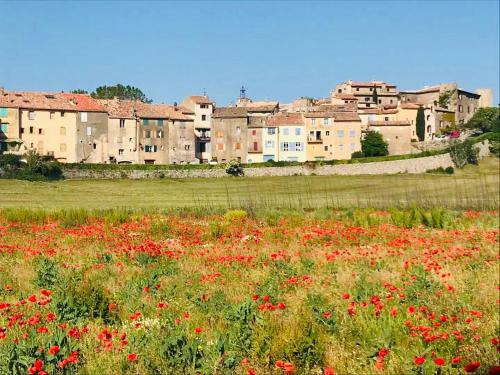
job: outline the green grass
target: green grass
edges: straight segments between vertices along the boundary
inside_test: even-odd
[[[119,207],[128,207],[136,209],[217,208],[246,208],[261,209],[284,208],[307,208],[330,207],[335,208],[358,207],[370,207],[385,208],[415,204],[421,207],[439,206],[456,209],[497,209],[499,201],[499,158],[489,158],[482,161],[479,167],[468,166],[452,175],[434,174],[430,173],[418,175],[407,174],[372,176],[309,176],[246,178],[201,179],[115,180],[73,180],[49,182],[34,182],[15,180],[0,180],[0,207],[9,208],[69,209],[73,208],[104,209]]]

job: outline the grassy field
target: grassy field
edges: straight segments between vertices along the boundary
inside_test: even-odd
[[[0,207],[7,208],[21,207],[54,209],[71,208],[104,209],[117,207],[169,209],[198,207],[233,208],[241,207],[266,208],[364,207],[368,206],[382,208],[415,204],[422,207],[439,206],[460,209],[497,209],[499,201],[499,169],[498,158],[489,158],[482,161],[479,167],[469,166],[451,175],[440,174],[364,176],[307,176],[252,178],[196,179],[173,180],[169,179],[145,180],[74,180],[51,182],[32,182],[13,180],[0,180]]]

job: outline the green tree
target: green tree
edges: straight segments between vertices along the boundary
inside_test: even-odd
[[[440,107],[444,108],[448,108],[448,107],[450,100],[456,91],[456,90],[452,89],[454,90],[447,90],[441,93],[439,97],[438,103]]]
[[[87,94],[89,93],[85,90],[81,89],[74,89],[76,90],[72,90],[71,93],[74,94]]]
[[[112,99],[116,97],[123,100],[129,100],[140,101],[146,103],[151,103],[153,100],[148,99],[142,91],[138,88],[129,85],[125,86],[121,84],[118,84],[114,86],[100,86],[95,89],[91,94],[92,97],[98,99]]]
[[[500,132],[500,117],[499,119],[500,109],[497,107],[488,107],[486,108],[479,108],[465,126],[466,128],[475,129],[480,129],[485,132]]]
[[[424,109],[423,107],[419,107],[417,111],[416,122],[416,131],[419,141],[424,141],[425,139],[425,120]]]
[[[378,102],[378,95],[376,87],[374,87],[374,90],[372,96],[373,101],[377,106]]]
[[[380,156],[384,156],[388,155],[388,145],[383,139],[381,134],[377,132],[371,131],[366,134],[364,139],[361,143],[362,151],[364,156],[369,157]]]

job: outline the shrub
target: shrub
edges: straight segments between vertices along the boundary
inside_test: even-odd
[[[236,160],[232,160],[227,164],[226,169],[226,173],[230,175],[230,176],[237,177],[242,176],[244,175],[244,171],[240,161]]]
[[[454,172],[454,168],[450,166],[446,168],[441,167],[434,169],[425,171],[427,172],[425,173],[430,173],[447,174],[453,174]]]
[[[351,158],[361,158],[365,157],[364,153],[361,151],[357,151],[353,153],[352,152]]]
[[[384,156],[388,155],[388,145],[383,139],[381,134],[377,132],[371,131],[366,134],[365,139],[361,141],[362,147],[362,151],[363,155],[368,157],[379,156]]]
[[[224,217],[227,221],[232,222],[239,222],[244,221],[247,217],[247,212],[243,210],[230,210],[225,213]]]
[[[469,141],[465,141],[458,143],[453,143],[450,147],[450,155],[456,167],[461,168],[466,165],[469,164],[477,165],[479,160],[479,155],[478,157],[479,152],[477,148],[475,148],[473,143]]]

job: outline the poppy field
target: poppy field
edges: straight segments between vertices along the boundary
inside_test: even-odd
[[[322,210],[254,213],[236,210],[219,213],[133,213],[86,215],[77,212],[39,216],[0,214],[0,374],[358,374],[500,374],[498,211],[457,211],[411,208],[398,210]]]

